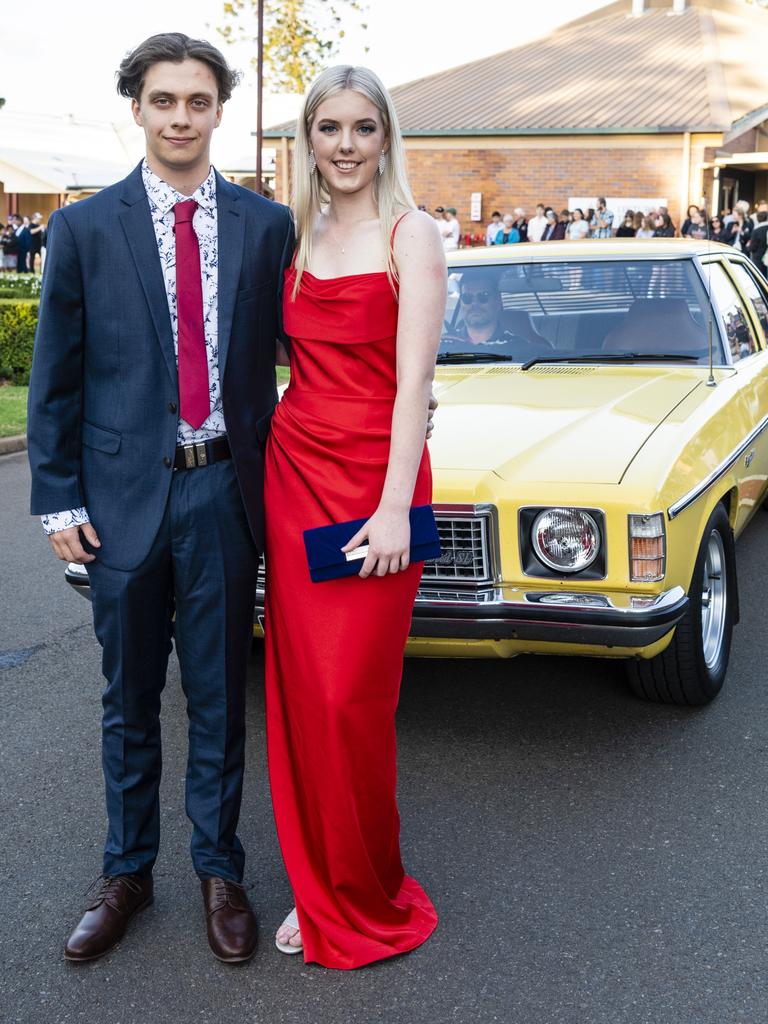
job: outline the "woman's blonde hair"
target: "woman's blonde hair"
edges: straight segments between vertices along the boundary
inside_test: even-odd
[[[310,131],[319,105],[331,96],[348,89],[362,94],[376,106],[382,119],[385,137],[389,144],[385,157],[383,173],[374,175],[374,196],[377,203],[383,242],[387,256],[387,274],[394,287],[397,275],[390,244],[391,232],[399,213],[416,208],[407,178],[404,147],[393,102],[388,92],[376,74],[365,67],[340,65],[324,70],[315,80],[307,93],[297,125],[293,165],[292,204],[296,220],[297,244],[295,263],[296,274],[292,297],[297,294],[302,274],[310,262],[313,228],[317,217],[330,200],[330,195],[316,166],[310,171]]]

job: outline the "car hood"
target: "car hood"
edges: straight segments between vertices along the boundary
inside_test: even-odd
[[[438,367],[434,390],[440,402],[430,449],[434,469],[492,471],[507,480],[619,483],[631,461],[656,428],[686,396],[702,384],[707,370],[701,367],[629,366],[540,366],[524,372],[518,366]]]

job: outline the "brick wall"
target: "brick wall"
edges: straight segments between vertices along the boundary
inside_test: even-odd
[[[673,222],[680,224],[679,198],[681,151],[673,149],[521,149],[455,150],[410,148],[408,152],[408,169],[415,200],[431,211],[436,205],[455,206],[463,231],[474,230],[469,219],[470,192],[482,192],[482,224],[488,223],[492,210],[510,212],[516,206],[522,206],[530,216],[538,203],[542,202],[558,211],[567,207],[569,195],[667,196]]]
[[[470,222],[470,193],[482,192],[482,225],[487,223],[493,210],[508,212],[521,205],[529,215],[534,214],[537,202],[544,202],[559,211],[567,206],[569,195],[667,196],[674,224],[680,226],[679,194],[682,149],[583,149],[579,148],[545,149],[430,149],[409,147],[406,139],[409,176],[416,204],[424,204],[430,212],[436,205],[455,206],[463,231],[481,229]],[[276,180],[281,183],[284,171],[281,149],[277,147]]]

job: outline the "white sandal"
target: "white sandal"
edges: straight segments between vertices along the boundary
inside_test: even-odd
[[[283,953],[291,955],[303,952],[303,945],[296,946],[285,943],[281,943],[276,937],[275,942],[278,949]],[[295,906],[285,919],[281,927],[289,927],[299,930],[299,924]]]

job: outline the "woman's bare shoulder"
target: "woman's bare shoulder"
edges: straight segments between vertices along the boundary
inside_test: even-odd
[[[436,248],[442,253],[442,243],[436,221],[426,211],[412,210],[404,214],[398,223],[394,238],[394,250],[396,258],[407,257],[409,253],[418,252],[422,254],[432,248]]]

